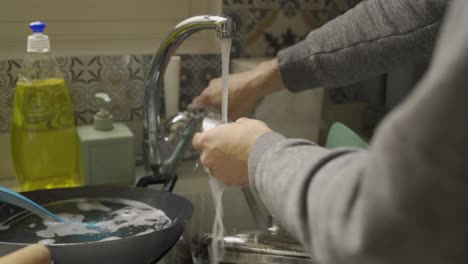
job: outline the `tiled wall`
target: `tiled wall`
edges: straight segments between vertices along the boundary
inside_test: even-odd
[[[240,32],[233,41],[233,57],[254,57],[275,56],[278,51],[302,40],[310,31],[319,27],[335,17],[343,13],[363,0],[223,0],[223,7],[224,13],[235,20]]]
[[[64,57],[57,60],[63,71],[69,89],[77,124],[87,124],[92,122],[93,115],[97,110],[96,101],[92,99],[97,92],[107,92],[112,99],[111,110],[116,121],[132,121],[142,119],[143,113],[144,79],[152,56],[140,56],[124,55],[121,56]],[[219,76],[220,60],[218,55],[182,55],[180,105],[184,107],[191,102],[191,98],[199,93],[213,77]],[[21,60],[0,61],[0,132],[8,132],[16,80],[21,63]]]
[[[253,57],[274,56],[277,51],[301,40],[311,30],[318,27],[356,4],[362,0],[224,0],[224,13],[232,18],[237,22],[239,30],[237,35],[233,42],[232,57]],[[73,57],[57,58],[64,72],[76,114],[76,120],[78,124],[90,123],[93,115],[97,110],[93,97],[96,92],[107,92],[113,100],[111,109],[116,121],[133,121],[142,119],[142,112],[144,88],[144,79],[151,56],[121,55],[123,56],[105,56]],[[210,79],[220,75],[220,58],[216,55],[182,55],[181,98],[180,102],[182,109],[206,86]],[[0,132],[7,132],[9,128],[15,81],[21,62],[17,60],[0,61]]]

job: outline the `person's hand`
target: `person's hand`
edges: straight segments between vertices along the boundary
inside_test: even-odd
[[[236,119],[242,116],[246,116],[253,108],[260,95],[256,94],[253,89],[249,88],[254,77],[254,72],[252,71],[247,72],[232,74],[229,77],[229,102],[228,106],[229,118],[231,120]],[[209,106],[219,110],[221,109],[222,98],[221,97],[222,89],[221,78],[211,79],[209,84],[198,97],[194,98],[193,105],[197,107]]]
[[[20,264],[51,264],[51,256],[49,250],[45,246],[37,244],[32,245],[28,246],[13,252],[5,256],[0,257],[0,264],[13,264],[11,263]]]
[[[257,100],[262,97],[285,88],[281,80],[277,60],[273,60],[261,63],[257,68],[251,71],[241,73],[231,74],[228,81],[229,87],[229,106],[228,104],[229,119],[234,120],[240,117],[245,117],[253,108]],[[207,106],[220,110],[221,108],[222,97],[221,99],[222,87],[221,78],[217,78],[212,80],[211,80],[207,88],[205,88],[201,94],[193,100],[192,105],[195,107],[200,107]]]
[[[193,141],[193,145],[201,154],[201,162],[209,171],[211,175],[219,179],[228,185],[241,186],[249,184],[248,171],[248,161],[251,150],[258,137],[272,130],[264,123],[256,120],[244,118],[240,118],[235,123],[223,124],[204,132],[195,134]]]

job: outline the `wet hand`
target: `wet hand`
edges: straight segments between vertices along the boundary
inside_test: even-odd
[[[251,81],[253,78],[254,72],[246,72],[229,75],[229,103],[228,107],[229,111],[229,119],[234,120],[240,117],[245,117],[254,107],[256,102],[261,96],[254,93],[254,89],[250,89]],[[211,107],[221,111],[222,93],[222,89],[221,78],[217,78],[212,80],[211,80],[209,84],[198,97],[194,98],[192,104],[196,107]]]
[[[211,175],[219,179],[228,185],[237,186],[249,185],[248,170],[248,161],[251,150],[258,137],[272,130],[265,123],[256,120],[244,118],[240,118],[235,123],[223,124],[202,133],[195,134],[193,141],[193,145],[201,154],[201,162],[209,171]]]
[[[234,120],[241,117],[246,117],[253,109],[258,99],[262,97],[281,90],[286,89],[281,79],[278,63],[276,59],[260,63],[254,70],[246,72],[233,74],[229,75],[228,81],[229,89],[229,119]],[[192,107],[211,107],[220,110],[222,101],[221,94],[222,94],[221,79],[217,78],[212,80],[199,96],[194,99],[192,103]]]

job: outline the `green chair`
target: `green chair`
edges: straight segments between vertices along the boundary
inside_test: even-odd
[[[326,140],[325,147],[327,148],[348,147],[367,148],[369,144],[353,131],[342,123],[336,122],[331,127]]]

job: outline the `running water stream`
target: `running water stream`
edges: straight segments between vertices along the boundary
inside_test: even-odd
[[[224,184],[214,177],[210,175],[209,184],[212,195],[215,213],[212,230],[211,250],[210,261],[211,264],[218,264],[223,257],[224,253],[224,239],[225,231],[223,221],[223,212],[222,197],[224,190]],[[222,104],[221,109],[222,123],[228,123],[228,93],[229,61],[232,39],[230,38],[220,39],[221,47],[222,71]],[[194,170],[199,166],[199,162],[195,166]],[[209,174],[209,172],[205,167],[205,172]]]
[[[221,48],[222,70],[222,119],[223,123],[228,123],[228,97],[229,95],[228,90],[229,64],[230,52],[231,48],[232,40],[231,38],[220,39],[221,43]]]
[[[224,252],[224,233],[223,215],[222,196],[224,189],[223,183],[211,176],[210,177],[209,183],[212,194],[215,211],[215,215],[212,232],[212,243],[211,245],[212,249],[211,264],[217,264],[223,258]],[[228,88],[229,66],[229,60],[232,40],[230,37],[225,39],[221,39],[222,78],[222,123],[228,123]]]

